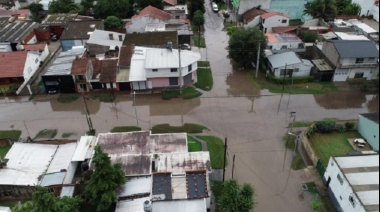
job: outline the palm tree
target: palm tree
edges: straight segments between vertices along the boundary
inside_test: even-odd
[[[307,3],[305,6],[304,15],[310,15],[314,17],[315,18],[321,18],[325,19],[334,18],[337,14],[337,8],[335,0],[315,0],[315,1],[311,3]]]

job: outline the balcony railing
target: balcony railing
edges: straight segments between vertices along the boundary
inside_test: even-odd
[[[339,63],[338,68],[371,68],[378,67],[378,64],[376,63],[356,63],[352,64],[340,64]]]

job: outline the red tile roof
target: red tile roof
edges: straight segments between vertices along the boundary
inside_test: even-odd
[[[17,10],[12,12],[12,15],[15,15],[23,17],[27,17],[29,15],[30,11],[29,9],[24,9],[20,10]]]
[[[289,16],[283,13],[273,11],[273,12],[266,13],[261,15],[262,18],[265,19],[269,18],[270,17],[278,15],[278,16],[282,16],[288,18],[289,18]]]
[[[123,46],[120,48],[119,61],[119,66],[122,67],[130,66],[131,62],[131,59],[133,55],[134,50],[134,46],[130,45],[128,46]]]
[[[253,8],[249,10],[243,14],[243,18],[247,24],[248,23],[251,22],[255,17],[260,16],[266,13],[267,13],[267,11],[255,8]]]
[[[2,78],[23,77],[23,75],[25,64],[27,58],[28,52],[24,51],[19,51],[17,52],[0,52],[0,78]]]
[[[152,6],[148,6],[142,10],[138,15],[134,15],[132,18],[132,19],[144,16],[150,16],[160,20],[167,20],[172,19],[172,15],[169,13],[159,9]]]
[[[46,46],[46,44],[27,44],[29,45],[24,45],[25,52],[26,51],[44,51]]]
[[[291,26],[287,27],[273,27],[273,31],[276,33],[287,33],[297,30],[298,27],[296,26]]]
[[[178,2],[177,0],[164,0],[164,2],[170,5],[175,6],[179,3]]]
[[[100,73],[101,73],[100,77],[99,82],[102,83],[116,82],[116,76],[118,60],[112,59],[107,59],[99,61],[100,63]]]
[[[12,11],[9,11],[4,9],[0,9],[0,15],[3,16],[11,16],[12,15]]]
[[[73,61],[73,63],[71,71],[72,76],[73,75],[82,75],[86,74],[87,70],[87,66],[89,61],[91,61],[93,66],[94,72],[94,73],[98,74],[99,72],[99,68],[98,66],[99,60],[95,58],[89,58],[85,57],[83,58],[77,59]]]

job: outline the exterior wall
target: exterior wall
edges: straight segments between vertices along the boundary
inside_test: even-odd
[[[305,52],[306,50],[306,49],[303,44],[303,48],[299,48],[299,45],[304,43],[302,42],[283,42],[279,43],[268,43],[268,49],[275,53],[286,52],[290,50],[290,51],[299,52]],[[286,45],[286,48],[282,48],[285,47]],[[269,47],[271,46],[272,48]]]
[[[371,58],[373,59],[368,58],[364,58],[364,59],[363,63],[361,63],[357,64],[356,62],[356,58],[344,58],[340,60],[340,64],[345,65],[356,65],[354,64],[361,65],[373,65],[374,67],[377,66],[377,62],[376,62],[378,58]]]
[[[0,44],[0,52],[12,52],[12,49],[9,43],[5,43],[7,44]]]
[[[40,56],[40,60],[43,61],[46,59],[50,52],[49,53],[48,45],[45,45],[45,49],[44,50],[41,54]]]
[[[304,7],[302,6],[305,4],[305,0],[271,0],[270,11],[275,11],[283,13],[289,15],[289,16],[291,20],[296,19],[301,19],[303,16]]]
[[[147,16],[142,16],[144,17],[140,17],[132,19],[131,22],[132,24],[126,26],[126,30],[127,34],[138,33],[146,32],[145,31],[146,27],[148,23],[166,23],[158,19],[155,19],[151,17]]]
[[[171,72],[171,69],[169,68],[165,68],[167,69],[158,69],[158,71],[157,72],[153,72],[153,70],[151,69],[146,70],[146,76],[147,78],[170,77],[179,77],[179,70],[176,72]],[[192,64],[192,70],[190,71],[188,71],[188,67],[184,67],[180,70],[182,70],[182,76],[186,76],[187,74],[192,72],[196,70],[197,70],[197,62],[196,62]],[[177,67],[172,67],[175,68],[179,68]]]
[[[168,87],[169,85],[169,78],[152,78],[148,80],[151,81],[152,85],[152,88],[159,88]]]
[[[255,17],[252,21],[251,21],[245,24],[244,27],[244,28],[248,29],[246,28],[254,27],[258,26],[260,24],[260,20],[261,20],[260,16]]]
[[[284,16],[275,15],[277,16],[273,16],[266,19],[262,19],[261,21],[264,28],[264,33],[269,33],[273,31],[272,27],[278,27],[289,26],[289,18],[283,17]],[[282,23],[283,20],[286,20],[286,23]]]
[[[376,70],[376,68],[361,68],[343,69],[338,69],[338,67],[335,71],[335,73],[333,79],[334,82],[340,82],[345,81],[348,79],[353,79],[355,78],[355,74],[359,73],[363,73],[363,79],[370,80],[374,77],[372,76],[377,73]]]
[[[23,73],[25,81],[28,81],[35,73],[39,67],[40,61],[40,57],[38,54],[29,52],[27,56],[27,58],[25,64],[24,71]]]
[[[64,181],[64,184],[71,184],[74,182],[72,182],[74,178],[75,172],[77,168],[78,164],[78,162],[71,162],[70,166],[69,166],[67,171],[66,174]]]
[[[324,177],[325,182],[328,181],[329,177],[331,178],[331,183],[330,181],[329,188],[331,189],[331,193],[335,198],[337,202],[338,211],[347,212],[364,212],[366,211],[360,202],[356,195],[353,195],[354,200],[356,204],[355,207],[349,202],[349,199],[350,195],[354,193],[353,189],[352,189],[347,180],[341,171],[336,163],[333,159],[334,158],[330,158],[329,164],[326,170]],[[342,185],[338,179],[338,174],[343,180]]]
[[[323,53],[334,66],[338,66],[339,59],[339,55],[335,48],[333,44],[329,42],[324,42],[323,44],[322,51]]]
[[[379,22],[379,6],[375,5],[373,5],[372,11],[373,19],[378,22]]]
[[[300,64],[288,65],[287,64],[286,69],[294,69],[298,68],[299,69],[298,72],[293,72],[293,77],[299,77],[308,76],[310,75],[310,71],[311,67],[303,65],[303,63],[298,63]],[[281,67],[274,69],[271,66],[272,73],[274,73],[275,77],[279,77],[283,77],[283,74],[282,76],[280,75],[280,71],[281,69],[285,69],[285,66]]]
[[[374,0],[352,0],[353,3],[358,3],[361,7],[362,10],[361,11],[360,16],[364,15],[366,16],[371,14],[372,8],[373,3],[374,5]]]
[[[38,42],[37,37],[34,33],[33,31],[33,35],[34,34],[32,38],[28,41],[27,42],[26,44],[36,44]]]
[[[372,147],[375,151],[378,151],[379,149],[379,124],[376,123],[360,115],[359,116],[358,131],[367,141]]]
[[[87,42],[86,46],[90,54],[90,55],[94,55],[103,54],[110,49],[110,46],[105,46],[94,44],[88,44]]]

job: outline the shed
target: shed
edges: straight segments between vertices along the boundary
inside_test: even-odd
[[[296,53],[292,52],[284,52],[286,53],[275,54],[268,57],[269,66],[272,72],[276,77],[280,77],[285,75],[288,76],[300,77],[305,76],[309,76],[310,74],[311,69],[313,65],[310,61],[306,60],[302,60],[298,57]]]
[[[360,114],[359,117],[358,130],[361,135],[365,138],[368,143],[375,151],[379,151],[379,113],[369,113],[365,114]]]

